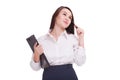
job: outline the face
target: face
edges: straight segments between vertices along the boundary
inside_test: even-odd
[[[56,18],[55,26],[56,25],[60,27],[65,29],[66,28],[70,25],[72,18],[72,14],[68,9],[64,8],[59,12],[59,13],[57,17]]]

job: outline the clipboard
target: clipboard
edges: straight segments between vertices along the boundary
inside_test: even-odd
[[[37,41],[37,45],[39,45],[39,44],[34,34],[32,35],[27,38],[26,39],[30,47],[34,54],[34,45]],[[46,68],[50,66],[50,65],[44,53],[39,56],[40,62],[41,69],[42,68]]]

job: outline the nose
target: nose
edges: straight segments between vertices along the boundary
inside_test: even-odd
[[[65,19],[66,21],[70,21],[69,17],[66,17]]]

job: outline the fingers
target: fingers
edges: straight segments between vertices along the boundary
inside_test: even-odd
[[[34,57],[33,57],[35,62],[39,62],[39,57],[42,53],[43,55],[43,49],[41,45],[36,42],[34,45]]]
[[[34,53],[40,54],[41,55],[43,53],[43,49],[41,45],[39,43],[39,45],[36,43],[35,42],[34,49]]]
[[[79,27],[75,25],[73,26],[77,29]]]
[[[78,29],[77,27],[77,33],[80,34],[84,33],[83,29],[79,27]]]
[[[81,28],[75,25],[74,26],[76,29],[77,34],[79,38],[83,38],[84,34],[84,30]]]
[[[76,25],[73,26],[75,27],[77,31],[82,31],[84,30]]]
[[[34,45],[34,48],[37,47],[38,43],[37,45],[37,41]]]
[[[75,27],[78,34],[80,34],[84,32],[83,29],[75,25],[73,26]]]

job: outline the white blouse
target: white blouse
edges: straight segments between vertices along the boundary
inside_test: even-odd
[[[67,34],[66,30],[65,32],[63,32],[60,36],[57,41],[56,41],[54,37],[49,33],[43,36],[42,36],[39,38],[38,39],[39,44],[41,44],[44,50],[44,53],[47,58],[47,59],[51,66],[52,65],[57,65],[70,64],[75,63],[79,66],[83,64],[84,64],[85,60],[86,60],[85,49],[82,47],[78,45],[78,41],[76,36],[72,34]],[[40,62],[36,63],[33,60],[33,56],[32,59],[30,63],[31,66],[33,70],[38,70],[42,67],[40,67]]]

